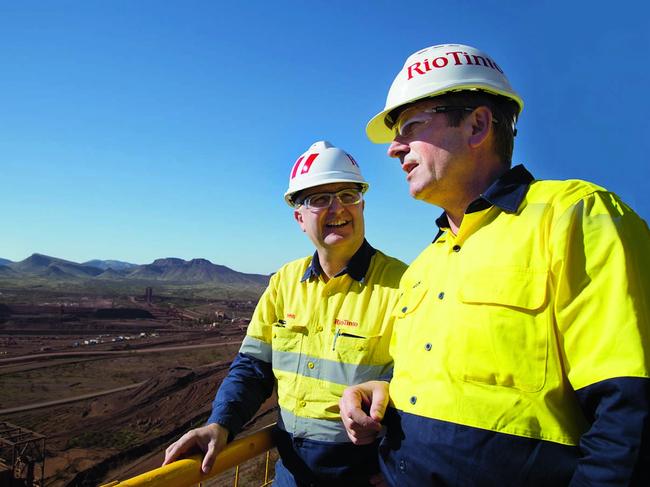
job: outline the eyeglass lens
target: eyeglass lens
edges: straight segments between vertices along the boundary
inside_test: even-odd
[[[321,209],[328,208],[332,203],[334,197],[336,197],[342,205],[347,206],[356,204],[360,202],[362,198],[362,194],[359,190],[353,189],[346,189],[333,193],[319,193],[308,196],[303,203],[309,208]]]

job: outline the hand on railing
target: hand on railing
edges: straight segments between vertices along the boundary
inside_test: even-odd
[[[186,433],[179,439],[168,447],[165,452],[164,466],[173,462],[183,457],[188,453],[194,453],[198,450],[204,454],[203,460],[201,466],[201,470],[203,474],[207,474],[211,470],[217,456],[223,449],[227,442],[229,431],[219,424],[214,423],[202,427],[191,430]]]
[[[207,475],[203,473],[205,462],[197,455],[174,461],[170,455],[178,456],[183,455],[194,446],[194,450],[201,450],[202,455],[207,451],[214,432],[208,431],[207,435],[202,431],[188,441],[182,441],[187,434],[172,445],[167,449],[164,466],[141,474],[123,481],[113,481],[100,487],[190,487],[195,485],[268,451],[274,447],[271,431],[275,424],[266,427],[248,436],[236,439],[224,447],[215,445],[213,451],[222,451],[219,455],[214,454],[217,458],[212,460],[213,464],[210,471]],[[198,443],[199,437],[206,441],[203,449]],[[263,485],[268,485],[268,472],[265,472],[265,480]],[[204,430],[205,426],[192,431]],[[216,425],[211,425],[213,430],[217,430]],[[178,443],[178,448],[171,450]],[[221,435],[217,434],[215,438]]]

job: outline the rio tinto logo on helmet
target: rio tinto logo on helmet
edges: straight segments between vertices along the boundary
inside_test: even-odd
[[[290,179],[294,179],[298,175],[307,174],[310,170],[314,162],[320,153],[312,153],[308,155],[304,154],[298,158],[298,159],[294,164],[291,173]],[[359,166],[355,159],[349,154],[345,153],[351,164],[358,168]]]
[[[407,79],[409,80],[418,75],[422,75],[434,69],[446,68],[447,66],[470,65],[482,66],[493,69],[503,74],[503,70],[491,59],[486,56],[481,56],[468,53],[464,51],[453,51],[446,52],[444,56],[441,56],[430,59],[426,58],[421,61],[415,62],[407,67]]]
[[[302,164],[302,169],[300,170],[300,174],[304,174],[308,173],[312,165],[315,160],[319,155],[319,153],[313,153],[308,155],[305,160],[305,154],[298,158],[293,167],[291,173],[291,179],[294,179],[298,173],[298,170],[301,164],[304,159],[304,164]]]

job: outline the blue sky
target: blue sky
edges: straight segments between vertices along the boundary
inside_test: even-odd
[[[386,146],[372,144],[365,136],[365,124],[383,105],[388,88],[409,53],[430,45],[451,42],[474,45],[488,52],[500,65],[525,101],[513,161],[525,163],[537,178],[591,180],[621,195],[645,220],[650,219],[648,105],[650,42],[646,21],[648,7],[638,0],[609,3],[551,1],[294,1],[110,1],[0,2],[0,215],[0,257],[19,261],[36,252],[80,262],[96,258],[148,263],[158,257],[203,258],[246,272],[271,273],[285,262],[312,252],[311,244],[298,227],[283,199],[292,162],[313,142],[324,138],[354,154],[371,186],[366,199],[367,238],[375,247],[410,262],[432,238],[439,209],[410,199],[400,166],[385,155]]]

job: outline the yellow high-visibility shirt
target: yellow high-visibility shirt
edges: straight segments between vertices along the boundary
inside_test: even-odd
[[[398,298],[399,279],[407,267],[402,262],[373,249],[364,243],[374,254],[356,279],[348,272],[325,281],[315,273],[310,272],[311,256],[287,264],[271,277],[269,286],[258,303],[240,352],[272,364],[272,369],[277,381],[277,392],[281,413],[280,426],[293,436],[315,440],[345,442],[349,441],[340,420],[338,403],[343,391],[347,386],[390,375],[392,368],[389,346],[393,323],[392,311]]]
[[[573,392],[602,380],[621,377],[649,378],[650,362],[650,233],[646,224],[615,195],[589,182],[575,181],[533,181],[519,206],[510,213],[496,206],[465,214],[457,236],[448,231],[425,249],[403,276],[391,351],[396,364],[389,394],[395,408],[408,414],[513,435],[575,446],[589,425]]]

